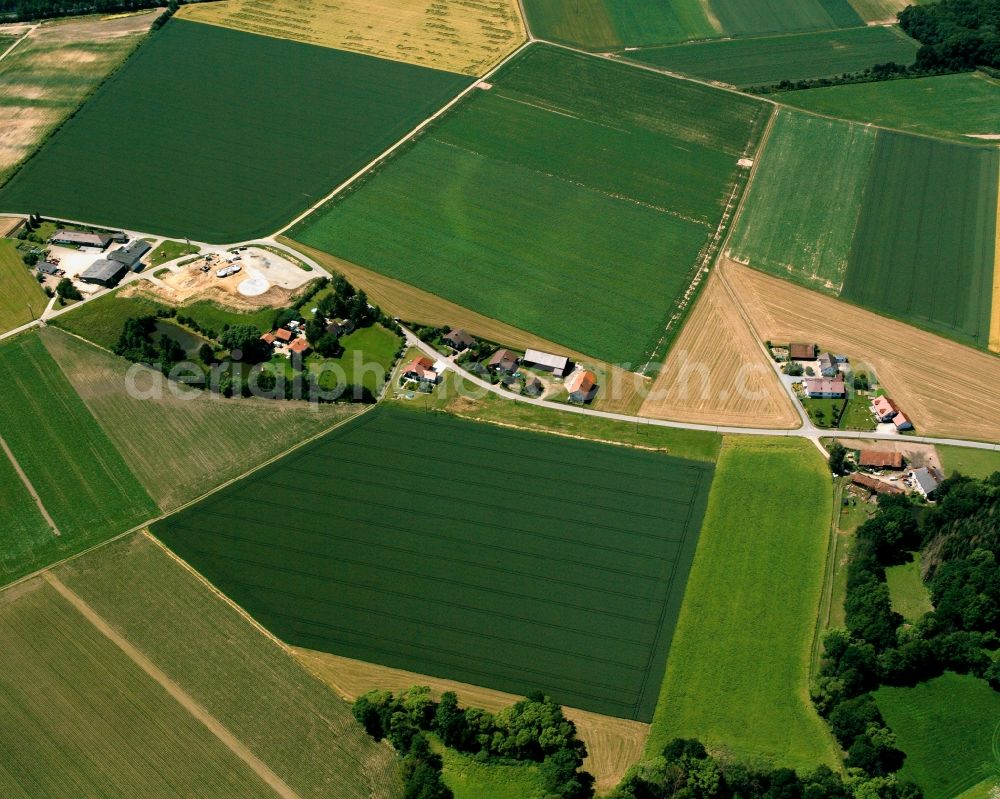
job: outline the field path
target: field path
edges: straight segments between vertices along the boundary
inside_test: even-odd
[[[45,507],[40,496],[19,463],[5,440],[0,435],[0,446],[27,490],[35,502],[41,515],[52,530],[55,536],[61,536],[59,529]]]
[[[994,269],[990,329],[988,348],[993,352],[1000,353],[1000,191],[998,191],[994,260],[995,258]]]
[[[131,660],[165,689],[171,697],[202,723],[226,746],[252,769],[276,794],[284,799],[301,799],[298,795],[262,761],[257,758],[245,745],[236,738],[216,719],[142,653],[110,627],[87,603],[50,572],[44,572],[44,579],[83,616],[106,637],[123,651]]]
[[[31,27],[20,37],[15,40],[0,56],[0,62],[4,59],[12,52],[37,29],[41,23],[38,23]]]

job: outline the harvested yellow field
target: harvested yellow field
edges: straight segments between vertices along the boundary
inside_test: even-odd
[[[21,217],[3,216],[0,219],[0,237],[7,237],[19,227],[22,221]]]
[[[1000,358],[951,341],[767,275],[731,261],[720,262],[721,274],[739,297],[760,338],[781,341],[798,340],[817,343],[822,348],[843,352],[872,365],[884,386],[912,420],[919,434],[1000,442]]]
[[[344,0],[334,3],[323,0],[227,0],[223,2],[185,5],[177,15],[190,20],[237,29],[252,33],[358,52],[393,60],[474,76],[485,73],[523,42],[526,36],[517,0]]]
[[[636,414],[652,384],[649,378],[593,359],[586,355],[502,322],[475,312],[408,284],[379,274],[353,263],[279,236],[279,242],[308,256],[332,273],[340,273],[353,284],[366,292],[370,300],[392,315],[410,322],[437,326],[446,324],[466,329],[475,336],[516,349],[534,348],[566,355],[595,372],[600,389],[591,407],[599,410],[628,414]]]
[[[16,166],[42,143],[49,133],[77,108],[95,88],[138,44],[159,12],[155,11],[111,19],[84,18],[48,21],[31,30],[0,63],[0,185],[4,182]]]
[[[676,342],[640,411],[640,416],[694,423],[793,429],[800,425],[800,419],[767,358],[719,277],[713,273]]]
[[[496,712],[523,698],[508,693],[305,649],[293,649],[293,653],[304,666],[346,700],[352,701],[369,690],[379,689],[401,692],[414,685],[428,686],[436,698],[446,691],[455,691],[461,704]],[[608,791],[620,781],[627,769],[641,758],[650,726],[639,722],[615,718],[572,708],[564,708],[565,715],[576,725],[580,738],[586,743],[589,755],[583,767],[595,776],[599,794]]]

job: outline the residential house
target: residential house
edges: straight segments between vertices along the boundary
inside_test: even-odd
[[[569,363],[569,359],[564,356],[559,356],[532,349],[528,349],[525,353],[522,363],[527,366],[531,366],[552,372],[555,377],[563,377],[568,369]]]
[[[288,344],[294,339],[294,333],[290,330],[286,328],[280,328],[273,332],[277,343]]]
[[[901,494],[905,493],[902,488],[877,479],[862,473],[854,473],[852,476],[852,483],[868,490],[873,493],[884,494]]]
[[[520,362],[520,358],[514,353],[506,349],[499,349],[487,360],[487,368],[492,372],[512,373],[516,371]]]
[[[96,247],[102,250],[106,249],[113,241],[113,237],[108,235],[82,231],[59,229],[50,237],[49,241],[54,244],[72,245],[77,246]]]
[[[874,399],[871,404],[871,411],[878,422],[883,423],[891,422],[898,413],[898,409],[888,397],[880,396]]]
[[[475,344],[475,338],[465,331],[461,329],[453,329],[442,336],[442,341],[448,346],[457,352],[465,351]]]
[[[128,272],[128,267],[117,261],[106,259],[100,259],[93,264],[80,274],[79,279],[83,282],[110,288],[116,286]]]
[[[265,332],[260,338],[268,345],[273,347],[277,340],[276,335],[272,332]]]
[[[902,431],[913,429],[913,424],[903,412],[899,411],[892,420],[897,430]]]
[[[403,379],[408,380],[415,380],[424,383],[436,384],[439,378],[439,374],[434,368],[434,361],[427,357],[418,357],[403,367],[402,374]]]
[[[530,374],[527,374],[524,381],[523,394],[532,397],[540,397],[544,392],[544,386],[538,377]]]
[[[858,461],[858,465],[863,468],[901,470],[904,465],[904,461],[902,453],[889,451],[869,449],[861,451]]]
[[[914,489],[924,497],[929,498],[937,489],[943,481],[943,477],[935,470],[925,467],[910,472],[909,476],[914,485]]]
[[[794,343],[789,344],[789,359],[795,361],[811,361],[815,359],[816,355],[816,348],[814,344]]]
[[[305,337],[299,337],[292,341],[288,346],[288,352],[294,355],[306,356],[310,352],[311,348],[309,343]]]
[[[827,398],[838,399],[842,399],[846,397],[846,387],[843,378],[832,379],[824,378],[809,378],[804,381],[807,395],[810,399]]]
[[[60,269],[57,265],[46,261],[42,261],[36,264],[36,268],[39,273],[47,275],[60,277],[65,274],[64,270]]]
[[[566,386],[569,395],[569,399],[574,402],[585,403],[590,401],[596,393],[597,387],[596,377],[592,372],[585,370],[580,370],[573,373],[567,381]]]
[[[824,352],[819,355],[818,362],[820,372],[823,377],[831,378],[836,376],[839,372],[839,366],[832,354],[828,352]]]

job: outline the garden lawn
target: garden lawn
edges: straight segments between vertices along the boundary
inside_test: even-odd
[[[760,270],[835,295],[839,293],[844,280],[862,198],[875,147],[876,133],[867,127],[781,109],[775,119],[729,245],[733,257]]]
[[[777,765],[809,770],[822,763],[835,767],[839,760],[832,737],[808,698],[810,657],[819,608],[832,511],[832,490],[825,462],[809,441],[727,437],[719,464],[646,752],[654,756],[674,737],[696,737],[710,747],[723,747],[738,757],[759,758]]]
[[[928,589],[921,577],[920,554],[915,552],[913,559],[907,563],[886,568],[886,579],[888,584],[893,610],[901,614],[907,622],[913,623],[920,619],[924,614],[933,610]]]
[[[989,340],[996,239],[998,183],[1000,176],[1000,150],[880,131],[877,136],[872,168],[867,182],[842,293],[843,298],[985,350]]]
[[[156,525],[154,533],[280,638],[296,646],[524,695],[537,688],[565,705],[647,722],[653,711],[712,475],[711,466],[654,453],[495,427],[395,406],[379,406],[314,442]]]
[[[61,537],[39,537],[37,545],[23,548],[18,559],[8,563],[8,576],[17,577],[110,537],[158,514],[157,508],[44,347],[36,332],[0,344],[0,382],[5,388],[0,394],[0,431],[61,532]]]
[[[1000,134],[1000,121],[996,110],[1000,102],[1000,81],[978,73],[964,73],[951,75],[824,87],[783,93],[771,96],[780,102],[831,116],[865,122],[916,133],[970,140],[966,134]]]
[[[148,258],[151,267],[155,267],[184,256],[198,253],[201,250],[198,246],[179,241],[165,240],[158,245],[150,254]]]
[[[914,62],[918,44],[895,27],[870,26],[850,29],[777,36],[737,38],[720,41],[699,42],[645,49],[622,54],[629,58],[699,78],[722,81],[737,86],[763,86],[786,80],[792,81],[833,76],[865,69],[879,63],[893,62],[907,64]]]
[[[380,325],[373,325],[355,331],[342,337],[339,341],[344,348],[343,354],[335,359],[321,359],[317,356],[309,360],[311,364],[339,367],[342,372],[326,372],[326,379],[321,379],[321,384],[325,387],[334,387],[338,385],[362,385],[375,394],[382,388],[392,369],[396,354],[402,342],[399,336]]]
[[[374,57],[174,19],[150,38],[0,191],[0,208],[28,208],[43,214],[197,240],[220,242],[237,241],[269,234],[322,197],[447,102],[470,82],[467,77]],[[76,190],[96,174],[101,175],[101,191]]]
[[[16,328],[29,322],[38,317],[47,305],[48,299],[36,279],[34,271],[25,265],[13,241],[0,238],[0,333]]]
[[[352,192],[318,211],[290,232],[294,239],[599,359],[615,363],[642,364],[656,347],[698,267],[699,257],[713,235],[738,175],[736,161],[753,145],[767,110],[754,100],[547,46],[535,46],[498,77],[491,91],[479,91],[409,149]]]
[[[922,788],[926,799],[951,799],[989,778],[996,782],[1000,775],[1000,756],[996,745],[1000,734],[1000,695],[983,680],[970,676],[947,673],[939,678],[910,687],[881,687],[875,694],[878,706],[889,727],[897,736],[897,745],[907,756],[898,777],[914,782]]]

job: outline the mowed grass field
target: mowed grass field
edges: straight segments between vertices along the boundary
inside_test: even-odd
[[[112,536],[156,515],[158,509],[46,350],[37,333],[31,333],[0,344],[0,382],[5,388],[0,394],[0,431],[62,535],[41,535],[27,546],[6,539],[1,549],[18,553],[18,557],[7,562],[7,577],[11,579]],[[4,527],[0,537],[7,539],[17,532]]]
[[[289,786],[302,799],[400,799],[402,794],[394,751],[373,741],[353,719],[349,706],[303,669],[290,654],[157,543],[142,533],[125,538],[58,567],[56,576],[143,654]],[[190,752],[188,758],[197,761],[197,752]]]
[[[782,103],[831,116],[884,126],[905,131],[970,141],[969,135],[1000,134],[1000,123],[996,110],[1000,102],[1000,81],[979,73],[964,73],[952,75],[826,87],[780,93],[771,97]]]
[[[827,30],[861,25],[863,21],[847,0],[770,0],[764,3],[753,0],[708,0],[710,6],[726,34],[735,36],[765,33],[811,30]]]
[[[25,324],[38,317],[47,305],[48,299],[36,279],[34,271],[25,265],[13,241],[0,238],[0,332],[5,332]]]
[[[775,36],[738,38],[721,41],[698,42],[646,49],[622,54],[629,58],[684,74],[708,80],[715,80],[741,87],[766,85],[788,80],[792,81],[833,76],[865,69],[875,64],[892,61],[907,65],[914,61],[918,44],[894,27],[871,26],[838,30]]]
[[[927,799],[951,799],[990,778],[994,784],[1000,777],[1000,754],[997,749],[1000,738],[1000,695],[983,680],[970,676],[947,673],[939,678],[907,688],[883,686],[875,694],[879,709],[897,738],[897,746],[908,755],[898,777],[918,783]]]
[[[867,127],[781,109],[777,114],[729,244],[731,256],[756,268],[827,293],[840,294],[875,148],[876,132]]]
[[[69,312],[53,318],[49,324],[89,340],[106,349],[112,349],[119,340],[126,321],[130,318],[156,314],[164,305],[141,296],[123,296],[120,290],[96,298],[74,308]]]
[[[989,341],[997,231],[998,185],[1000,178],[1000,150],[879,131],[876,141],[873,163],[866,187],[842,293],[844,298],[886,314],[911,322],[977,347],[986,348]]]
[[[228,0],[200,5],[190,5],[178,11],[181,18],[242,30],[247,32],[294,40],[472,75],[481,74],[524,41],[525,33],[516,0],[341,0],[336,4],[297,0]]]
[[[31,154],[50,132],[72,113],[105,76],[123,61],[141,41],[157,13],[153,12],[116,18],[85,17],[46,21],[32,31],[0,63],[0,186],[6,181],[18,163]],[[0,43],[0,52],[4,52],[13,40]],[[33,212],[31,208],[9,208],[18,211]]]
[[[85,795],[219,797],[262,799],[276,795],[252,770],[52,587],[39,577],[0,596],[0,743],[5,755],[0,774],[0,791],[5,796],[40,796],[71,799]]]
[[[154,370],[145,370],[132,381],[138,396],[130,395],[127,373],[133,364],[52,328],[40,333],[43,343],[134,474],[163,511],[173,509],[340,422],[357,412],[353,406],[329,405],[314,408],[306,403],[248,399],[222,399],[206,392],[178,391],[178,387]]]
[[[652,714],[712,475],[712,466],[652,453],[481,425],[438,414],[382,406],[154,527],[155,533],[279,637],[293,645],[524,695],[538,688],[571,707],[646,721]]]
[[[0,208],[30,208],[39,213],[205,241],[237,241],[271,233],[375,157],[468,84],[468,77],[362,55],[174,19],[151,37],[72,119],[67,122],[0,192]],[[77,191],[96,174],[101,175],[101,191]]]
[[[355,190],[331,203],[290,231],[291,238],[573,349],[612,363],[642,364],[657,344],[698,267],[699,254],[713,236],[738,176],[737,160],[753,146],[768,110],[761,102],[539,44],[506,69],[490,90],[477,92],[401,156],[396,157]]]
[[[964,475],[984,479],[1000,469],[1000,452],[943,445],[937,445],[936,447],[946,474],[950,476],[954,472],[958,472]]]
[[[913,623],[920,619],[923,615],[933,609],[928,589],[921,577],[920,556],[918,552],[910,562],[887,568],[885,573],[890,593],[893,609],[902,615],[906,621]]]
[[[654,756],[674,737],[696,737],[710,747],[722,747],[738,757],[761,759],[778,765],[808,769],[824,762],[832,767],[840,761],[832,737],[810,703],[808,692],[810,655],[820,599],[832,508],[832,490],[827,465],[809,441],[728,437],[723,448],[647,748],[647,753]]]

